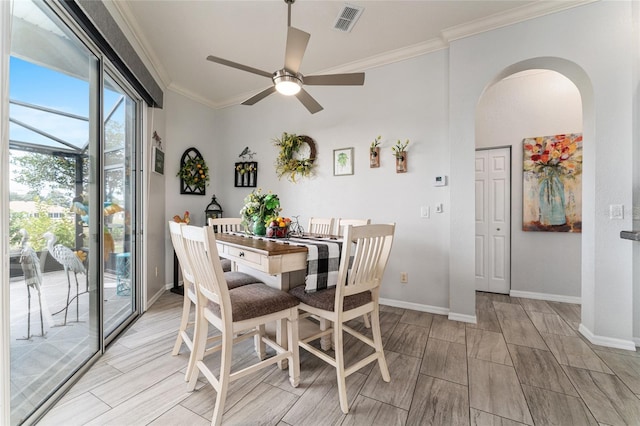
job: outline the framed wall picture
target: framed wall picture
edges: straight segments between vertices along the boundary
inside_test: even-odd
[[[333,152],[334,172],[334,176],[349,175],[354,175],[353,164],[353,148],[343,148],[341,149],[335,149]]]
[[[164,155],[165,155],[163,151],[158,147],[154,146],[152,151],[153,159],[153,171],[156,173],[163,175],[164,173],[164,162],[165,160]]]

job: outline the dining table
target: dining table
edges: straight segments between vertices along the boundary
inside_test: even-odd
[[[342,240],[340,236],[317,234],[306,234],[282,238],[268,238],[237,232],[215,234],[218,255],[232,261],[235,269],[252,274],[270,286],[285,292],[298,285],[306,285],[307,291],[314,291],[336,285],[339,266]],[[276,325],[276,336],[279,341],[286,342],[286,324],[279,321]],[[331,335],[325,335],[321,340],[321,348],[328,351],[331,347]],[[321,324],[321,329],[326,329],[328,325],[324,320]]]

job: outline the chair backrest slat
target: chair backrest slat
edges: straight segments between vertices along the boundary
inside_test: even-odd
[[[185,289],[194,284],[194,278],[189,264],[182,237],[182,229],[183,223],[178,223],[173,221],[169,221],[169,225],[171,240],[182,272]]]
[[[314,234],[318,234],[329,235],[333,233],[334,229],[334,218],[319,218],[311,217],[309,220],[308,232]]]
[[[225,321],[231,321],[232,316],[229,296],[229,292],[220,261],[215,240],[215,235],[211,227],[207,226],[202,227],[188,226],[183,226],[182,231],[183,239],[190,263],[194,273],[195,281],[199,294],[216,303],[220,306],[221,314]]]
[[[222,233],[237,232],[242,232],[242,218],[208,218],[208,224],[210,227],[214,227],[214,232]]]
[[[395,224],[377,224],[376,225],[348,226],[344,228],[345,232],[336,298],[340,298],[370,290],[377,290],[380,286],[390,253],[394,235]]]

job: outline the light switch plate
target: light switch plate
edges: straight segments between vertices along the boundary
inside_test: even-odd
[[[421,206],[420,211],[420,216],[423,218],[429,218],[430,216],[430,210],[429,206]]]
[[[622,205],[610,205],[609,208],[609,215],[610,219],[624,219],[624,206]]]
[[[443,205],[442,203],[438,203],[437,205],[436,203],[436,213],[442,213],[443,211]]]

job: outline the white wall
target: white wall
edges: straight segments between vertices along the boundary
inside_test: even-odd
[[[146,287],[144,297],[145,309],[149,306],[164,292],[166,280],[165,261],[165,229],[167,228],[165,214],[165,187],[166,175],[161,175],[153,172],[152,148],[154,144],[152,137],[154,130],[163,140],[163,148],[164,150],[165,120],[165,110],[153,108],[146,108],[145,120],[146,126],[144,137],[143,150],[145,156],[144,163],[145,188],[143,193],[145,198],[145,219],[143,223],[145,244],[144,248],[145,260],[143,267],[145,273],[143,281]]]
[[[233,165],[242,149],[247,145],[258,154],[253,159],[258,161],[258,186],[280,195],[285,216],[299,215],[304,227],[310,216],[359,217],[371,218],[373,222],[397,222],[396,238],[382,291],[384,298],[444,308],[448,307],[448,188],[434,188],[430,182],[435,174],[448,174],[447,120],[446,101],[446,50],[367,72],[365,87],[313,87],[308,90],[326,109],[312,116],[296,99],[273,95],[252,107],[236,106],[215,112],[215,130],[209,134],[210,143],[214,144],[217,155],[205,155],[206,160],[214,165],[215,192],[225,211],[225,216],[237,216],[244,198],[251,189],[233,187]],[[311,136],[316,142],[318,155],[315,177],[294,184],[286,180],[278,180],[273,165],[278,152],[271,142],[284,131]],[[350,176],[333,176],[333,149],[354,147],[355,173]],[[408,165],[410,170],[405,174],[395,174],[395,161],[390,147],[398,139],[410,139]],[[368,168],[368,146],[377,135],[382,135],[381,167],[377,169]],[[420,205],[430,205],[433,213],[436,202],[445,203],[445,213],[432,215],[430,219],[420,219]],[[167,98],[167,114],[174,120],[171,112],[187,101],[172,93]],[[167,202],[176,197],[177,190],[169,181]],[[409,283],[400,285],[399,280],[400,271],[409,273]],[[403,77],[391,88],[387,82],[399,75]],[[189,142],[181,141],[181,151]]]
[[[452,308],[467,311],[473,309],[473,216],[470,202],[473,198],[473,178],[471,166],[474,157],[475,109],[483,91],[492,80],[530,67],[556,69],[572,79],[581,92],[584,116],[583,232],[582,239],[582,332],[593,340],[608,344],[628,347],[632,337],[632,247],[618,237],[622,229],[631,229],[631,217],[614,221],[608,219],[608,205],[621,203],[628,212],[632,205],[632,98],[636,84],[632,78],[632,58],[639,53],[631,50],[632,28],[630,2],[599,2],[463,39],[450,44],[450,79],[451,143],[459,149],[459,162],[452,163],[452,172],[458,179],[450,190],[455,213],[452,217],[452,231],[461,236],[458,244],[452,244],[452,252],[462,254],[459,258],[452,257],[452,295],[459,295],[459,300],[452,300]]]
[[[167,285],[173,284],[173,249],[166,223],[176,214],[182,217],[185,211],[190,211],[191,224],[201,226],[205,224],[204,210],[211,200],[211,196],[219,186],[217,178],[220,174],[217,165],[218,152],[222,149],[218,144],[224,142],[218,142],[217,131],[214,125],[214,111],[202,105],[175,93],[167,90],[164,97],[165,129],[165,135],[161,135],[165,149],[165,197],[164,212],[165,232],[164,236],[165,254],[164,258],[165,278]],[[206,191],[206,196],[196,195],[180,195],[180,182],[177,176],[181,156],[185,150],[194,146],[202,154],[208,165],[212,176]]]
[[[598,2],[455,41],[445,50],[368,71],[365,87],[314,87],[309,90],[326,109],[312,116],[293,99],[273,95],[253,107],[237,106],[215,112],[167,91],[167,158],[177,164],[167,170],[167,219],[185,209],[202,211],[209,200],[194,201],[192,196],[178,196],[177,161],[183,150],[193,145],[198,147],[213,166],[213,188],[225,210],[225,216],[236,216],[248,189],[233,188],[233,164],[245,145],[258,153],[259,171],[258,186],[280,194],[285,215],[316,216],[370,217],[374,222],[397,221],[398,226],[395,243],[381,296],[426,309],[451,309],[450,317],[473,321],[475,313],[474,270],[474,165],[476,108],[485,89],[512,73],[536,67],[557,70],[576,83],[582,98],[584,146],[582,265],[581,295],[583,302],[582,332],[600,343],[627,347],[632,338],[632,245],[619,239],[619,231],[632,228],[630,216],[613,222],[607,218],[609,204],[624,204],[626,212],[632,209],[632,101],[637,81],[632,78],[632,59],[639,54],[632,50],[631,2]],[[273,168],[276,152],[270,141],[284,131],[310,135],[316,140],[319,152],[316,177],[296,184],[277,180]],[[332,149],[355,147],[355,176],[332,177]],[[390,147],[395,140],[410,138],[409,174],[395,175]],[[368,169],[367,146],[378,133],[384,137],[381,169]],[[449,175],[449,187],[433,188],[430,182],[435,174]],[[420,205],[431,206],[431,219],[419,218]],[[409,272],[409,284],[399,285],[399,272]],[[434,214],[434,205],[444,203],[444,214]]]
[[[529,137],[582,132],[582,111],[581,98],[577,88],[569,79],[554,71],[538,70],[517,74],[502,80],[486,90],[478,104],[476,116],[476,148],[512,146],[511,211],[511,291],[536,293],[540,297],[572,300],[579,299],[581,292],[581,234],[544,232],[522,232],[522,168],[523,154],[522,139]]]

